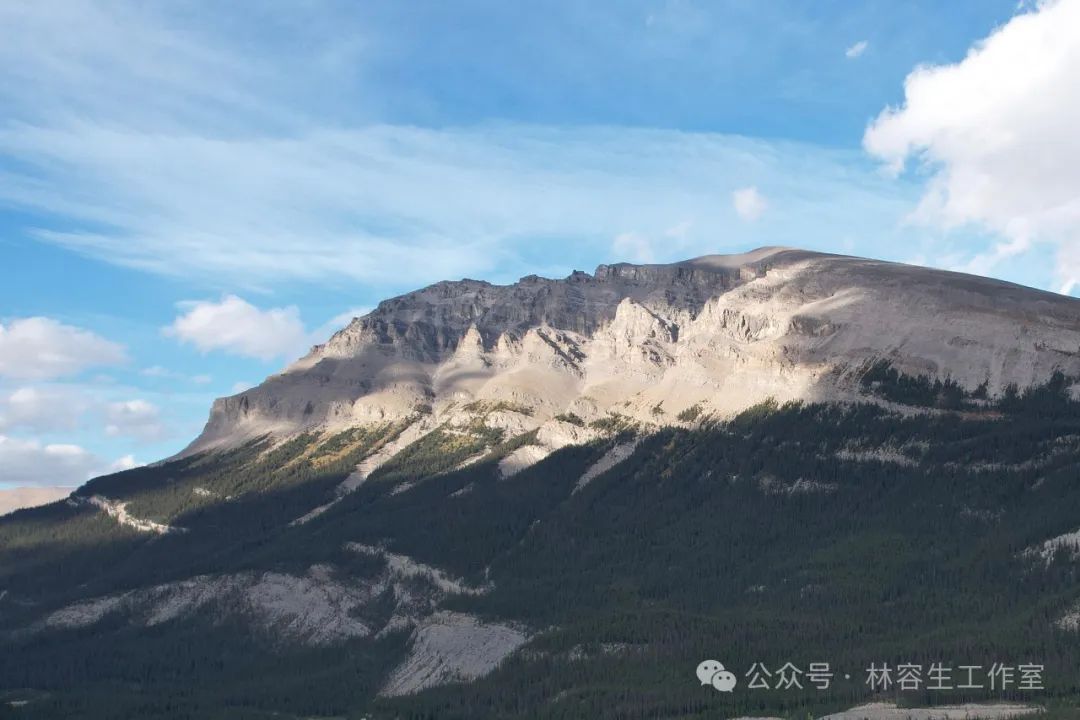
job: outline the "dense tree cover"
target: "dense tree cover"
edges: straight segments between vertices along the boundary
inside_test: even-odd
[[[904,405],[953,410],[969,409],[998,411],[1004,413],[1044,418],[1076,416],[1080,414],[1080,403],[1072,398],[1069,389],[1077,380],[1056,371],[1046,383],[1019,390],[1016,385],[1007,385],[1000,397],[990,400],[987,394],[988,382],[984,382],[974,390],[968,391],[950,378],[940,379],[924,375],[914,376],[901,373],[887,360],[881,359],[862,372],[860,385],[872,395]]]
[[[57,504],[0,520],[0,678],[0,697],[33,697],[25,712],[0,705],[0,717],[198,718],[329,717],[356,718],[706,718],[772,714],[800,717],[869,700],[864,669],[872,663],[1045,664],[1045,692],[1037,696],[1071,718],[1080,695],[1080,638],[1053,625],[1080,601],[1080,562],[1061,551],[1047,564],[1024,551],[1080,526],[1080,417],[1061,377],[1045,388],[1008,394],[992,406],[964,394],[958,413],[939,398],[954,391],[893,377],[885,368],[867,386],[939,409],[905,417],[871,405],[761,405],[730,422],[704,421],[698,429],[667,429],[647,435],[630,458],[574,493],[578,479],[619,437],[563,450],[511,478],[500,478],[497,461],[534,437],[506,438],[480,424],[432,432],[323,514],[304,526],[288,522],[326,500],[355,463],[401,431],[403,425],[365,428],[328,438],[307,436],[271,449],[261,440],[229,453],[192,458],[96,480],[80,492],[129,501],[144,514],[190,531],[162,537],[135,535],[84,506]],[[376,699],[373,692],[407,649],[404,634],[319,650],[283,647],[249,628],[205,617],[143,629],[130,627],[118,616],[88,629],[31,636],[9,633],[70,599],[209,572],[302,568],[328,562],[358,580],[379,570],[378,561],[341,550],[350,541],[379,544],[493,589],[487,595],[452,598],[450,608],[526,624],[536,635],[527,647],[486,679],[395,699]],[[693,668],[704,658],[718,657],[740,677],[757,661],[771,667],[827,662],[853,679],[829,690],[741,691],[729,696],[698,685]],[[888,694],[910,703],[1025,697],[1025,693]],[[598,425],[613,432],[634,433],[626,419],[614,416]],[[484,460],[460,466],[486,448]]]

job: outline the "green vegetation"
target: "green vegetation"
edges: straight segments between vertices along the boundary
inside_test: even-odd
[[[589,423],[590,427],[602,432],[615,433],[633,428],[635,425],[634,421],[629,417],[619,413],[611,412],[605,417],[596,419]]]
[[[442,426],[407,447],[375,471],[369,480],[373,483],[394,484],[411,482],[451,470],[502,442],[504,433],[500,430],[489,428],[479,419],[464,427]]]
[[[536,439],[532,433],[509,438],[478,423],[437,429],[383,466],[364,484],[306,525],[288,523],[325,500],[356,463],[402,431],[404,425],[369,427],[327,437],[305,436],[272,448],[265,439],[223,454],[191,458],[94,480],[80,495],[104,494],[190,531],[154,538],[126,530],[85,505],[54,504],[0,520],[0,694],[33,699],[24,711],[0,708],[0,717],[169,718],[366,717],[372,720],[447,718],[703,718],[774,715],[799,719],[873,700],[862,681],[869,663],[1045,663],[1047,720],[1075,717],[1080,697],[1080,643],[1053,623],[1080,603],[1080,561],[1060,552],[1048,563],[1036,562],[1023,551],[1080,526],[1080,416],[1061,376],[1047,386],[990,400],[963,393],[956,411],[900,415],[879,407],[762,403],[729,422],[710,420],[693,428],[666,428],[643,439],[632,456],[573,493],[578,478],[623,436],[560,451],[509,479],[498,477],[498,459]],[[84,630],[12,636],[49,610],[80,598],[200,574],[265,569],[298,572],[321,562],[359,583],[379,570],[378,561],[341,550],[346,542],[378,544],[493,590],[484,595],[452,597],[447,608],[526,624],[536,632],[528,647],[488,677],[403,698],[377,699],[374,692],[407,649],[404,633],[320,649],[281,646],[238,622],[206,616],[139,629],[115,616]],[[701,658],[717,656],[741,678],[755,661],[778,666],[826,661],[854,678],[829,690],[737,692],[729,697],[698,686],[692,671]],[[945,410],[954,390],[877,369],[867,391]],[[960,692],[902,696],[905,703],[1030,699],[1020,692],[991,695]],[[593,424],[613,433],[630,431],[629,419],[615,414]]]
[[[913,376],[903,374],[898,371],[886,360],[880,360],[868,369],[861,378],[862,385],[885,399],[901,404],[928,407],[938,407],[946,409],[960,409],[965,399],[965,392],[957,383],[950,379],[942,380],[923,375]]]
[[[585,423],[583,419],[576,414],[571,412],[572,413],[565,413],[556,415],[554,419],[580,427],[584,427]]]
[[[886,360],[880,360],[869,368],[860,379],[861,385],[872,395],[904,405],[952,410],[968,410],[993,411],[1015,415],[1042,417],[1080,416],[1080,402],[1072,399],[1067,389],[1077,381],[1056,371],[1046,384],[1030,387],[1021,392],[1015,385],[1007,386],[1000,398],[988,399],[988,383],[984,382],[973,391],[966,391],[951,379],[941,380],[922,375],[913,376],[900,373]]]
[[[478,400],[469,403],[463,406],[464,410],[486,416],[491,413],[498,412],[509,412],[521,414],[527,416],[531,416],[533,412],[532,408],[519,403],[514,403],[506,401],[493,402]]]
[[[702,415],[703,410],[700,404],[695,404],[677,413],[677,419],[682,422],[692,422],[698,419]]]

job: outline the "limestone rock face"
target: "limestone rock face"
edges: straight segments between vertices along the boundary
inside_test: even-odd
[[[745,254],[707,256],[668,265],[601,264],[592,275],[576,271],[563,280],[529,276],[505,287],[474,280],[446,281],[386,301],[256,388],[216,401],[204,432],[185,452],[231,445],[267,433],[283,435],[314,427],[332,428],[402,418],[422,407],[439,417],[475,400],[527,410],[536,424],[570,411],[587,420],[613,411],[647,422],[663,421],[694,405],[722,417],[765,399],[841,400],[855,396],[857,371],[882,358],[903,372],[951,378],[971,390],[985,381],[992,395],[1011,383],[1024,387],[1045,381],[1056,370],[1080,376],[1080,300],[986,278],[886,262],[783,248],[764,248]]]

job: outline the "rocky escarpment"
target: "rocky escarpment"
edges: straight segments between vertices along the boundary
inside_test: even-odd
[[[1043,382],[1056,370],[1080,375],[1080,300],[985,278],[879,261],[780,248],[764,248],[744,255],[708,256],[669,265],[602,265],[591,275],[580,271],[558,280],[530,276],[506,287],[473,280],[443,282],[384,302],[261,386],[216,402],[204,432],[187,451],[230,445],[264,433],[289,434],[313,426],[336,427],[407,416],[419,410],[442,418],[469,402],[482,401],[525,409],[534,426],[567,411],[589,420],[615,411],[648,423],[671,418],[691,407],[723,416],[765,399],[843,400],[858,393],[853,374],[882,358],[904,373],[951,379],[971,390],[985,382],[989,394]]]
[[[201,612],[220,622],[230,618],[242,620],[251,632],[273,639],[277,645],[320,647],[339,645],[353,639],[379,637],[396,632],[409,632],[409,652],[385,683],[383,695],[401,695],[452,682],[469,681],[488,674],[530,638],[523,626],[485,621],[464,613],[439,610],[439,606],[448,596],[485,594],[490,588],[472,587],[441,570],[373,546],[349,543],[347,550],[384,560],[386,568],[369,579],[350,578],[332,565],[314,565],[304,574],[250,571],[197,577],[85,600],[55,610],[33,625],[15,634],[21,636],[91,627],[111,617],[144,629],[189,620]],[[388,598],[391,612],[386,615]]]

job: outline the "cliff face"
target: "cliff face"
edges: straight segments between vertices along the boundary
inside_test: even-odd
[[[205,430],[186,452],[233,444],[264,433],[286,434],[316,426],[334,427],[404,417],[421,408],[439,417],[475,400],[523,409],[538,423],[567,411],[587,419],[614,412],[653,422],[695,405],[708,412],[727,415],[764,399],[842,400],[855,396],[854,374],[882,357],[904,372],[952,379],[971,390],[985,381],[992,395],[1012,382],[1021,387],[1043,382],[1056,370],[1080,375],[1080,301],[995,280],[879,261],[781,248],[765,248],[741,255],[708,256],[669,265],[602,265],[591,275],[579,271],[559,280],[529,276],[508,287],[472,280],[441,283],[385,301],[282,372],[245,393],[216,401]]]

